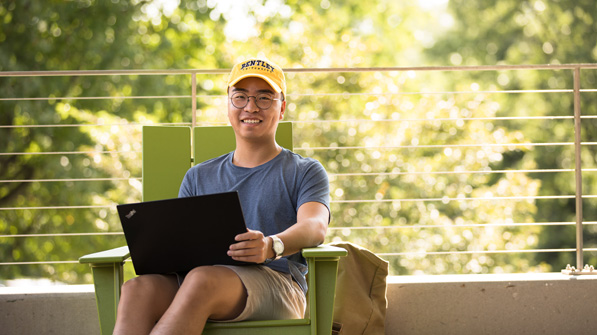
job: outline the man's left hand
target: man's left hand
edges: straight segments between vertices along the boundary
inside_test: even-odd
[[[231,256],[234,260],[240,261],[258,263],[262,263],[269,257],[273,257],[273,251],[271,245],[271,239],[267,237],[260,231],[247,229],[248,232],[237,235],[234,239],[238,242],[231,245],[227,255]]]

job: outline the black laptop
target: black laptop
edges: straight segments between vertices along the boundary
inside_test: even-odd
[[[227,253],[231,244],[235,243],[234,237],[247,231],[239,198],[238,192],[228,192],[215,194],[118,205],[117,208],[136,274],[166,274],[176,272],[186,272],[198,266],[219,264],[230,265],[239,265],[248,263],[233,260]]]

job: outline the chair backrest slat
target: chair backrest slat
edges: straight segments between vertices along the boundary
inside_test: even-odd
[[[177,197],[180,186],[186,172],[191,167],[191,138],[190,127],[146,126],[143,129],[143,164],[142,168],[143,188],[143,201],[150,201]]]
[[[233,151],[236,145],[234,132],[232,126],[215,126],[211,127],[194,127],[194,164],[197,164]]]

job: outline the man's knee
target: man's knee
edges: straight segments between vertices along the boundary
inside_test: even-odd
[[[154,295],[158,292],[170,291],[171,290],[169,283],[169,278],[163,276],[157,275],[143,275],[136,277],[129,280],[124,283],[121,290],[121,296],[142,297],[149,297]]]
[[[216,266],[197,267],[189,272],[182,283],[181,290],[187,298],[186,301],[191,304],[200,304],[202,309],[206,310],[208,317],[215,319],[232,319],[241,313],[245,306],[247,297],[247,293],[242,282],[236,273],[232,270],[228,268]]]
[[[220,276],[217,272],[213,271],[213,267],[202,266],[204,267],[198,267],[192,270],[186,275],[183,283],[194,286],[197,289],[205,290],[210,291],[216,288],[221,280]]]
[[[144,276],[140,276],[131,279],[125,282],[122,286],[121,290],[123,295],[137,294],[145,292],[150,291],[152,286],[153,286],[150,280]]]
[[[193,293],[205,296],[216,295],[220,295],[223,290],[227,291],[237,289],[244,290],[243,284],[237,274],[228,268],[215,266],[204,266],[193,269],[189,272],[185,278],[183,284],[192,289]]]

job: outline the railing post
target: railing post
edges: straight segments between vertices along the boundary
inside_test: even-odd
[[[196,121],[197,99],[197,74],[198,73],[194,72],[191,74],[192,94],[191,92],[192,100],[192,117],[191,130],[195,128],[196,126]],[[194,131],[191,131],[191,163],[194,164],[194,157],[193,155],[195,151],[195,146]]]
[[[582,178],[581,145],[581,114],[580,83],[580,67],[576,66],[574,69],[573,81],[574,79],[574,115],[575,145],[575,177],[576,185],[575,189],[576,201],[576,245],[577,243],[576,257],[577,269],[582,269],[584,264],[583,257],[583,229]]]
[[[196,115],[197,103],[196,99],[197,91],[197,73],[193,73],[191,74],[192,88],[192,126],[194,128],[196,125]]]

